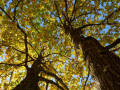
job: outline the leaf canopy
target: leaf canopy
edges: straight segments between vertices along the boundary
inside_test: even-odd
[[[42,54],[44,58],[43,62],[45,66],[43,66],[45,70],[49,71],[55,74],[60,77],[69,88],[71,90],[83,90],[84,86],[86,87],[86,90],[88,89],[93,90],[95,87],[95,83],[91,79],[91,77],[88,78],[87,85],[85,85],[88,74],[88,69],[85,64],[83,59],[83,55],[81,50],[77,50],[74,46],[69,35],[65,35],[65,30],[64,32],[63,24],[70,25],[75,28],[79,28],[81,26],[86,25],[90,25],[82,30],[84,32],[83,35],[88,36],[92,36],[96,38],[104,46],[111,44],[115,40],[120,37],[120,5],[119,0],[81,0],[24,0],[0,0],[0,56],[1,54],[0,63],[0,89],[10,90],[20,83],[20,81],[24,79],[26,75],[25,61],[26,57],[26,46],[28,50],[28,59],[27,64],[30,68],[34,62],[43,49],[44,49]],[[41,90],[45,89],[47,83],[40,81],[39,86]],[[49,76],[42,72],[42,76],[51,80],[55,81],[55,79]],[[57,86],[50,84],[48,89],[53,90],[51,89],[57,90]],[[119,43],[114,49],[113,50],[120,47]],[[72,22],[63,22],[67,19]],[[28,36],[25,39],[25,33]],[[27,40],[27,46],[24,44]],[[120,51],[117,51],[118,56]]]

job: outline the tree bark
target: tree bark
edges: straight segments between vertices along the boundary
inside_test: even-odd
[[[73,41],[77,47],[81,48],[85,57],[86,62],[88,63],[88,67],[90,67],[90,72],[92,77],[94,77],[96,83],[97,81],[98,83],[98,90],[120,90],[120,58],[113,53],[108,50],[106,50],[106,48],[101,45],[95,38],[91,37],[90,36],[86,38],[83,36],[74,35],[74,37],[71,33],[71,37]]]
[[[29,70],[29,71],[26,76],[24,80],[20,82],[21,83],[17,85],[13,90],[40,90],[40,88],[38,86],[39,78],[38,74],[39,72],[33,69],[34,70],[30,69]]]

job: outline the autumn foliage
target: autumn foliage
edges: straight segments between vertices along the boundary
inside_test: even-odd
[[[98,40],[103,47],[106,47],[108,44],[107,50],[116,55],[120,57],[120,49],[119,51],[120,46],[119,42],[120,32],[120,5],[119,0],[60,0],[0,0],[0,90],[19,90],[22,88],[27,88],[25,90],[60,90],[58,89],[65,90],[96,90],[97,86],[97,82],[95,81],[93,76],[90,72],[90,67],[86,60],[87,54],[83,51],[75,41],[74,37],[81,36],[87,37],[91,36]],[[118,68],[118,73],[120,70]],[[120,65],[120,63],[117,64]]]

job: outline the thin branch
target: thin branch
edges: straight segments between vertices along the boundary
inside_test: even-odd
[[[115,10],[104,19],[101,23],[102,23],[107,20],[115,13],[120,11],[120,8],[119,8]]]
[[[1,75],[0,73],[0,77],[2,77],[2,75],[6,72],[9,67],[7,67],[2,73]]]
[[[11,73],[10,79],[9,82],[10,83],[12,79],[14,70],[14,68]]]
[[[77,11],[80,7],[84,7],[82,6],[88,1],[86,0],[85,0],[82,5],[80,5],[77,9],[76,7],[73,13]]]
[[[68,17],[68,11],[67,0],[64,0],[65,4],[65,9],[67,19]]]
[[[0,7],[0,8],[7,16],[11,21],[12,19],[3,8]]]
[[[34,51],[38,54],[38,53],[34,47],[29,43],[31,42],[27,42],[31,47],[31,49],[32,47]]]
[[[116,40],[111,44],[105,47],[107,50],[112,48],[116,46],[116,45],[120,43],[120,38],[119,38]]]
[[[78,18],[85,15],[91,14],[92,12],[95,8],[94,8],[89,12],[81,14],[76,17],[75,17],[71,20],[73,21]]]
[[[25,66],[21,64],[23,64],[24,63],[16,64],[12,64],[4,63],[0,63],[1,64],[12,66]]]
[[[67,86],[63,83],[62,79],[58,77],[58,76],[53,73],[50,72],[43,69],[42,70],[43,72],[48,75],[53,77],[59,81],[67,90],[69,90]]]
[[[48,54],[42,57],[44,57],[44,58],[54,54],[60,54],[58,53],[51,53],[53,54]]]
[[[0,63],[0,64],[12,66],[26,66],[22,64],[26,63],[25,62],[25,61],[19,64],[15,64],[7,63]],[[36,60],[31,59],[33,60],[29,60],[28,62],[34,61]]]
[[[3,44],[1,45],[0,46],[3,46],[10,47],[19,52],[25,54],[25,52],[17,49],[15,47],[8,45]],[[33,57],[32,57],[28,54],[29,57],[34,60]]]
[[[32,25],[38,33],[40,33],[36,27],[34,25],[31,19],[30,20]]]
[[[19,4],[22,0],[19,0],[17,4],[15,5],[14,12],[13,21],[17,20],[16,19],[16,8],[17,8]],[[14,0],[13,2],[15,3]]]
[[[55,7],[57,11],[57,14],[61,23],[63,24],[63,23],[60,17],[59,10],[57,6],[56,1],[54,1]]]
[[[75,11],[76,5],[77,0],[75,0],[74,7],[73,6],[72,17]]]
[[[97,25],[101,25],[101,23],[97,23],[99,24],[87,24],[82,26],[75,29],[73,30],[81,30],[86,27],[91,26]]]
[[[94,24],[87,24],[79,27],[74,30],[80,30],[86,27],[91,26],[97,25],[101,25],[105,24],[112,25],[114,23],[103,23],[110,18],[115,12],[119,12],[120,10],[120,8],[119,8],[114,11],[103,20],[102,22]],[[93,11],[89,12],[88,14],[92,12]],[[114,24],[116,24],[115,22]],[[93,8],[93,10],[94,10],[94,9]],[[87,13],[86,12],[86,14],[87,14]],[[84,15],[84,14],[83,13],[83,15]],[[75,19],[75,18],[74,17],[74,19]]]
[[[39,80],[42,81],[46,81],[44,82],[50,83],[56,86],[62,90],[63,90],[65,89],[60,86],[60,85],[55,82],[51,80],[49,80],[45,78],[44,78],[41,76],[39,76]]]
[[[27,35],[23,29],[21,28],[19,24],[17,24],[17,28],[24,34],[24,38],[25,48],[25,52],[26,56],[25,61],[25,66],[27,70],[28,68],[27,64],[28,58],[28,53],[27,40]]]
[[[75,7],[77,0],[75,0],[73,12],[72,10],[72,17],[73,15],[79,8],[83,7],[83,6],[86,2],[87,0],[83,2],[84,3],[77,8]],[[75,19],[75,14],[74,17]]]
[[[110,51],[113,52],[118,51],[120,48],[120,47],[118,48]]]
[[[48,90],[48,86],[49,84],[50,83],[46,82],[47,86],[46,84],[46,90]]]
[[[90,75],[90,68],[89,68],[87,77],[84,85],[84,89],[82,90],[87,90],[85,88],[89,77]]]

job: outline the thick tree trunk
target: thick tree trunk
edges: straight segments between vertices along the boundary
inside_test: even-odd
[[[37,72],[34,70],[29,70],[29,71],[24,80],[20,82],[21,83],[17,85],[13,90],[40,90],[40,88],[38,86],[39,78],[38,80],[39,76],[38,78],[38,72]]]
[[[39,76],[40,71],[41,73],[41,68],[40,67],[42,66],[39,66],[41,62],[42,57],[41,59],[41,57],[37,57],[39,58],[35,61],[34,62],[32,65],[32,67],[27,69],[27,74],[25,78],[20,82],[21,83],[17,85],[13,90],[40,90],[39,86],[38,85],[39,79],[40,81],[38,74]]]
[[[80,36],[72,37],[71,35],[71,39],[72,38],[74,43],[80,48],[82,48],[83,54],[84,52],[86,62],[88,62],[88,65],[90,68],[91,75],[95,78],[96,82],[98,82],[99,89],[97,90],[120,90],[120,58],[113,53],[105,49],[106,48],[102,46],[96,39],[92,37],[89,37],[85,38],[84,36]]]

